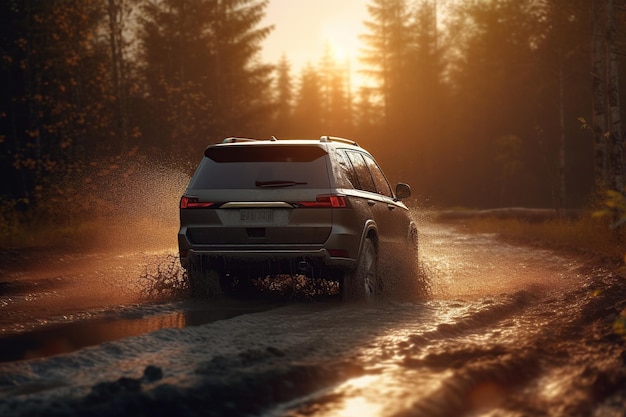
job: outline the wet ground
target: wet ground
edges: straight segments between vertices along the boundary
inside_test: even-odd
[[[491,235],[466,235],[460,227],[423,222],[420,237],[420,264],[431,285],[431,296],[425,299],[400,293],[374,304],[346,305],[331,298],[313,300],[277,299],[204,301],[189,299],[171,248],[135,254],[102,253],[98,255],[37,257],[25,262],[23,253],[10,255],[24,267],[5,267],[0,284],[0,415],[218,415],[301,416],[626,416],[626,284],[608,266],[583,254],[567,254],[501,242]]]

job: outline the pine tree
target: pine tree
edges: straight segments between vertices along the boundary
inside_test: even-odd
[[[384,144],[376,142],[384,135],[384,124],[383,113],[380,101],[375,99],[376,93],[373,88],[365,86],[361,86],[357,92],[354,107],[354,135],[360,142],[367,143],[377,155],[385,157],[390,149],[385,149]]]
[[[261,43],[270,32],[272,27],[258,28],[269,0],[220,0],[212,3],[212,19],[209,28],[209,38],[212,49],[213,67],[209,76],[212,83],[212,95],[215,99],[214,113],[216,124],[213,129],[233,135],[239,133],[253,136],[262,128],[269,118],[271,110],[271,98],[270,94],[272,65],[259,64],[255,61],[261,48]]]
[[[537,27],[537,35],[534,41],[538,63],[536,91],[536,121],[537,129],[540,133],[542,158],[546,161],[552,185],[553,205],[559,211],[577,199],[582,202],[586,199],[592,185],[590,173],[591,161],[588,143],[577,123],[571,122],[582,114],[587,114],[589,110],[588,94],[590,9],[587,0],[550,0],[545,2],[539,12],[539,21],[543,23]]]
[[[593,98],[593,116],[592,125],[594,140],[596,191],[601,192],[607,188],[618,191],[622,191],[624,187],[623,139],[621,130],[620,113],[619,73],[618,68],[616,13],[615,0],[593,1],[592,64]]]
[[[363,22],[368,32],[360,36],[365,45],[359,60],[367,67],[362,71],[377,83],[379,95],[383,104],[383,109],[387,126],[394,126],[397,121],[397,116],[401,113],[403,104],[401,99],[405,91],[403,76],[407,73],[410,41],[409,24],[411,20],[406,0],[373,0],[367,6],[371,20]]]
[[[306,66],[302,69],[294,112],[294,125],[295,133],[301,137],[316,137],[322,129],[323,122],[322,117],[322,109],[323,97],[320,76],[311,63]]]
[[[454,19],[449,23],[450,45],[454,47],[450,52],[451,61],[449,77],[454,93],[449,112],[455,131],[449,144],[453,157],[446,162],[458,172],[456,181],[448,179],[458,187],[456,191],[465,200],[476,205],[497,204],[502,186],[495,161],[498,156],[497,143],[503,138],[516,136],[522,140],[521,157],[525,167],[539,167],[537,154],[532,152],[535,136],[537,96],[537,74],[536,37],[541,34],[537,29],[539,4],[533,0],[496,0],[492,2],[475,1],[458,3],[454,12]],[[544,185],[549,182],[538,180],[546,174],[544,170],[529,168],[516,177],[509,177],[506,187],[516,189],[516,204],[529,204],[529,198],[545,199],[551,188]]]
[[[157,119],[166,121],[165,130],[173,148],[179,150],[195,149],[225,136],[256,135],[260,127],[269,119],[272,101],[269,92],[272,66],[257,64],[256,59],[262,41],[272,28],[257,28],[268,0],[221,0],[217,1],[197,0],[164,0],[159,3],[150,3],[145,6],[141,32],[144,72],[150,96]]]
[[[130,145],[129,141],[132,134],[131,119],[129,104],[130,99],[131,67],[127,52],[130,43],[127,39],[127,35],[129,23],[129,17],[133,10],[132,0],[106,0],[105,9],[107,33],[109,42],[109,65],[108,70],[111,81],[111,90],[114,102],[112,127],[115,131],[115,135],[120,142],[120,149],[127,150]]]
[[[349,75],[349,68],[346,63],[345,67],[336,61],[331,52],[329,45],[327,44],[319,66],[319,71],[321,83],[321,91],[323,100],[322,113],[322,130],[321,134],[339,136],[349,136],[352,132],[352,106],[350,94]]]
[[[279,137],[287,137],[292,135],[293,111],[293,88],[290,72],[290,65],[285,55],[283,55],[277,66],[277,76],[275,85],[276,89],[276,113],[274,125],[273,134]]]
[[[413,17],[409,25],[409,34],[408,55],[406,69],[402,76],[403,89],[399,98],[401,105],[398,111],[401,129],[411,138],[407,146],[413,151],[411,157],[414,162],[412,175],[416,178],[416,185],[421,189],[427,190],[432,187],[430,179],[439,176],[438,169],[441,165],[440,161],[446,159],[450,148],[441,139],[445,132],[447,123],[447,109],[445,105],[448,94],[448,87],[443,81],[445,70],[445,64],[443,60],[443,49],[439,39],[437,24],[437,10],[432,1],[422,1],[412,13]]]
[[[606,45],[607,77],[606,81],[607,85],[606,90],[608,102],[607,114],[608,118],[607,123],[607,129],[610,154],[610,169],[609,176],[611,189],[620,191],[624,190],[624,142],[622,133],[619,85],[618,56],[616,48],[617,40],[616,9],[615,0],[606,0],[605,13]]]

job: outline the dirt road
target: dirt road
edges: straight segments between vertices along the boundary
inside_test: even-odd
[[[429,299],[391,298],[373,304],[345,305],[335,300],[302,301],[285,303],[224,301],[208,303],[186,299],[168,267],[146,273],[146,265],[158,265],[168,252],[148,253],[148,261],[127,263],[122,256],[112,263],[94,259],[88,272],[70,259],[66,264],[75,268],[66,274],[62,267],[39,276],[5,275],[0,305],[1,351],[20,348],[19,335],[40,334],[52,323],[81,327],[81,333],[114,333],[70,346],[49,346],[48,353],[35,351],[31,360],[6,360],[0,364],[0,416],[55,415],[63,416],[88,415],[345,416],[626,416],[626,341],[624,337],[626,294],[624,279],[582,257],[504,243],[489,235],[469,235],[454,227],[423,222],[420,232],[420,260],[433,289]],[[94,301],[87,290],[101,295]],[[59,331],[48,334],[53,340]]]

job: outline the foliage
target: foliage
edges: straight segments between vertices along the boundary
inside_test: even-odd
[[[587,0],[510,0],[443,2],[403,0],[369,0],[360,59],[371,84],[353,92],[347,65],[335,61],[328,51],[292,78],[288,55],[275,65],[259,60],[260,47],[272,28],[261,26],[268,0],[27,0],[0,1],[0,76],[6,89],[0,100],[0,198],[11,213],[4,216],[11,225],[46,217],[42,210],[51,210],[50,219],[63,215],[54,203],[75,194],[77,178],[92,178],[99,169],[106,178],[109,161],[124,157],[133,150],[158,161],[170,155],[184,163],[195,163],[205,145],[226,136],[301,137],[329,134],[352,137],[375,153],[392,182],[409,181],[416,193],[439,205],[465,204],[480,207],[509,205],[550,206],[560,172],[558,155],[561,137],[565,144],[566,206],[584,206],[594,188],[593,141],[577,127],[576,117],[590,120],[590,47],[592,14]]]
[[[277,73],[274,88],[276,92],[276,112],[274,116],[274,122],[272,128],[273,135],[280,137],[288,137],[293,135],[293,91],[293,83],[290,72],[291,67],[285,55],[283,55],[277,67]]]
[[[407,2],[402,0],[372,0],[367,7],[372,19],[364,22],[368,32],[362,35],[365,46],[360,59],[366,66],[365,73],[375,79],[378,83],[378,91],[382,99],[385,115],[388,121],[396,117],[397,103],[395,95],[400,94],[403,89],[403,81],[409,81],[405,78],[409,54],[410,36],[409,24],[411,20]]]
[[[591,215],[584,215],[577,219],[534,222],[518,219],[476,218],[465,221],[464,226],[470,231],[478,233],[494,233],[503,237],[533,244],[538,243],[554,247],[567,248],[584,251],[586,253],[621,259],[626,250],[620,235],[607,233],[607,223],[604,219]]]
[[[337,63],[332,56],[329,46],[327,44],[324,54],[320,63],[320,75],[322,99],[321,126],[322,132],[332,132],[337,136],[349,136],[352,128],[352,109],[348,94],[349,88],[347,77],[349,77],[348,68],[342,68],[345,64]]]
[[[106,90],[105,56],[96,35],[98,28],[98,9],[96,0],[82,1],[66,1],[62,7],[58,2],[37,1],[29,2],[19,1],[3,4],[1,13],[9,19],[10,24],[3,27],[2,37],[6,48],[1,70],[8,81],[8,93],[0,103],[0,111],[8,122],[2,133],[6,154],[1,172],[17,180],[3,183],[0,195],[7,193],[30,199],[33,189],[43,186],[46,178],[57,174],[61,166],[75,160],[85,159],[99,143],[105,143],[109,133],[106,128],[112,117],[106,108],[111,99]]]
[[[604,208],[594,212],[594,216],[599,217],[609,217],[615,219],[610,228],[615,229],[626,224],[626,196],[621,192],[613,190],[606,190],[606,198],[604,201]]]
[[[160,120],[165,137],[161,139],[164,146],[182,154],[206,146],[207,141],[216,141],[224,136],[241,135],[256,135],[270,109],[267,91],[269,87],[271,66],[257,64],[254,60],[260,49],[260,42],[270,33],[271,27],[256,28],[268,1],[242,0],[225,0],[217,2],[166,0],[158,3],[152,2],[146,3],[142,9],[141,28],[139,33],[141,41],[141,66],[147,89],[148,101]]]
[[[317,136],[320,127],[322,123],[323,101],[322,82],[319,74],[310,63],[302,71],[300,79],[300,85],[294,109],[294,120],[297,121],[299,134],[305,137],[312,135]]]

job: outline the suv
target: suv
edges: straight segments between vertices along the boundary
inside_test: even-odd
[[[233,290],[258,277],[276,277],[283,274],[300,275],[337,281],[345,300],[364,300],[379,296],[385,288],[380,269],[382,257],[403,253],[401,260],[413,265],[417,257],[417,230],[402,199],[410,197],[410,186],[400,182],[393,191],[375,159],[354,141],[323,135],[319,140],[259,140],[227,137],[221,144],[208,146],[201,161],[180,201],[180,226],[178,241],[181,264],[186,269],[192,294],[214,296]]]

